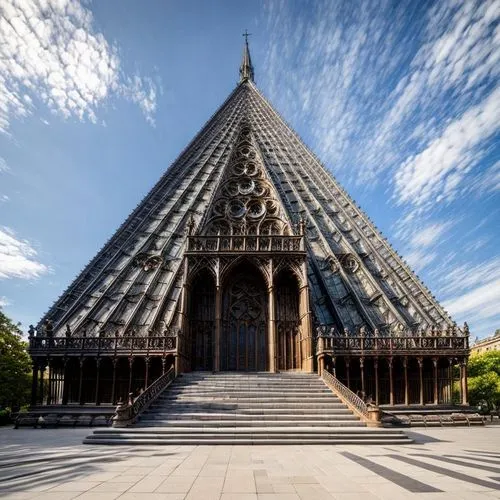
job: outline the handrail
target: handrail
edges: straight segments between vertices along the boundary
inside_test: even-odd
[[[204,253],[211,252],[270,252],[301,253],[305,251],[304,242],[304,237],[300,235],[217,235],[213,236],[197,235],[188,236],[188,247],[187,252],[200,252]]]
[[[469,337],[465,335],[430,335],[425,333],[420,335],[396,336],[385,335],[383,336],[339,336],[319,335],[317,339],[317,354],[324,353],[330,354],[353,353],[366,353],[377,354],[407,351],[413,352],[418,351],[427,351],[431,350],[448,352],[453,351],[467,351],[469,348]]]
[[[160,354],[174,352],[177,346],[177,336],[115,336],[111,337],[101,336],[92,337],[88,336],[53,337],[51,336],[33,336],[29,338],[29,344],[28,351],[33,354],[37,354],[38,352],[50,354],[79,355],[88,353],[93,355],[96,351],[101,354],[111,353]]]
[[[330,373],[326,370],[322,370],[321,376],[323,380],[337,395],[342,401],[345,404],[355,413],[361,418],[366,421],[370,421],[371,419],[368,407],[360,397],[359,397]]]
[[[138,396],[133,401],[131,393],[129,396],[129,400],[125,403],[119,404],[112,419],[112,423],[113,427],[125,427],[136,422],[138,418],[149,406],[172,382],[175,378],[175,368],[172,366],[167,372],[159,377],[151,384]]]

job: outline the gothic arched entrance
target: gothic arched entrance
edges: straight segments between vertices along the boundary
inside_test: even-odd
[[[203,269],[199,273],[194,280],[191,287],[189,310],[189,328],[191,340],[191,370],[213,370],[213,347],[215,327],[215,281],[213,277],[207,270]]]
[[[220,345],[220,369],[224,371],[232,370],[247,371],[265,371],[268,367],[268,308],[267,287],[261,274],[253,265],[246,263],[242,263],[229,273],[225,281],[222,296],[222,323]]]
[[[299,307],[299,289],[297,280],[290,270],[283,270],[278,276],[275,282],[276,308],[277,364],[277,369],[282,370],[301,369],[300,350],[300,337],[299,328],[300,324]]]

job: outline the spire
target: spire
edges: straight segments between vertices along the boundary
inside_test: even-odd
[[[251,60],[248,42],[248,38],[251,34],[246,31],[243,35],[245,38],[245,45],[243,50],[243,54],[242,63],[239,70],[240,76],[240,83],[249,80],[254,81],[254,71]]]

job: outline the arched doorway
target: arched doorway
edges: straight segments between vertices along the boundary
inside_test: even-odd
[[[231,370],[246,371],[265,371],[268,367],[268,337],[267,333],[268,301],[267,287],[261,274],[253,265],[243,262],[236,266],[228,275],[224,282],[222,306],[222,318],[220,348],[220,370],[225,371]]]
[[[197,275],[192,284],[189,305],[189,313],[188,317],[191,342],[191,370],[213,370],[213,346],[215,327],[215,280],[208,270],[203,269]]]
[[[277,277],[275,281],[276,311],[277,353],[277,370],[288,370],[299,369],[301,365],[300,359],[299,308],[299,289],[297,280],[290,270],[283,270]]]

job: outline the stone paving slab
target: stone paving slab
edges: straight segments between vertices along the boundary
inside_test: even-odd
[[[24,429],[0,428],[0,499],[99,500],[212,500],[386,500],[424,499],[429,500],[489,500],[500,497],[500,425],[478,428],[461,428],[427,429],[409,433],[416,443],[403,446],[310,445],[272,446],[193,445],[187,446],[85,446],[80,443],[88,433],[88,429]]]

